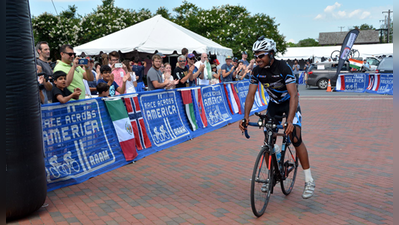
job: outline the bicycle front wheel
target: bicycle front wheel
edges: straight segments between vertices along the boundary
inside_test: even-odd
[[[258,155],[254,167],[251,182],[251,196],[250,194],[251,202],[251,207],[253,212],[255,216],[259,217],[263,215],[266,209],[271,193],[273,186],[273,175],[272,177],[273,166],[272,159],[269,163],[269,154],[267,150],[262,150]]]
[[[292,146],[288,145],[285,151],[284,157],[281,159],[285,160],[283,162],[284,176],[282,183],[281,181],[281,187],[282,191],[285,195],[289,195],[291,192],[294,186],[297,172],[298,164],[298,159],[295,148]]]

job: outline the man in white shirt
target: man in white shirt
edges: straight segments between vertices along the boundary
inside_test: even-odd
[[[198,78],[198,85],[209,85],[212,78],[211,68],[209,62],[208,63],[207,53],[202,53],[201,56],[201,60],[195,63],[194,65],[200,70],[200,74]]]

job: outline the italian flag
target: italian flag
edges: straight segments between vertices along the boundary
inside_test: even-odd
[[[186,113],[191,129],[194,131],[198,129],[198,124],[197,126],[195,115],[193,103],[191,94],[191,90],[181,90],[181,94],[183,103],[185,108]]]
[[[361,69],[363,65],[363,61],[353,59],[349,59],[350,67],[354,68],[355,69]]]
[[[110,115],[112,121],[123,153],[125,157],[126,161],[130,161],[134,159],[138,154],[136,149],[134,136],[132,127],[129,118],[127,111],[123,102],[121,98],[106,98],[104,99],[106,107]]]

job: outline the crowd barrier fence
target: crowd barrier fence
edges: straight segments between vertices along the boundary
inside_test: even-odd
[[[393,74],[378,73],[374,74],[364,73],[356,73],[352,74],[340,74],[337,79],[336,88],[335,86],[335,91],[342,92],[357,92],[361,93],[365,92],[369,93],[393,95]]]
[[[114,98],[123,101],[128,118],[129,123],[121,124],[111,120],[104,98],[96,98],[73,101],[63,104],[57,103],[42,105],[42,122],[46,175],[48,191],[83,182],[92,177],[102,174],[143,158],[154,153],[189,140],[242,119],[244,110],[245,101],[249,86],[249,80],[197,87],[165,90],[146,91],[135,94],[120,95]],[[120,132],[125,132],[129,135],[134,135],[135,148],[128,151],[137,151],[136,157],[132,160],[126,160],[121,144]],[[250,114],[267,109],[269,98],[262,85],[258,85],[255,101]]]

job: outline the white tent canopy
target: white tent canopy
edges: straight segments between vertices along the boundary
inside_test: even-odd
[[[315,57],[318,58],[324,57],[326,58],[330,58],[332,51],[336,50],[340,51],[341,46],[322,46],[320,47],[289,47],[284,55],[278,54],[278,58],[286,60],[289,59],[293,60],[294,59],[306,59]],[[388,43],[384,44],[377,44],[357,45],[353,45],[352,49],[357,49],[360,53],[360,57],[368,57],[375,56],[373,57],[384,55],[393,55],[393,43]]]
[[[121,51],[123,54],[137,50],[138,52],[153,53],[156,51],[166,54],[171,54],[175,51],[179,54],[182,48],[188,48],[189,52],[206,53],[210,53],[216,55],[232,55],[232,49],[224,47],[219,44],[193,32],[164,18],[160,14],[151,18],[124,29],[76,47],[74,49],[77,54],[81,54],[83,52],[87,55],[96,55],[101,52],[108,53],[112,51]]]

